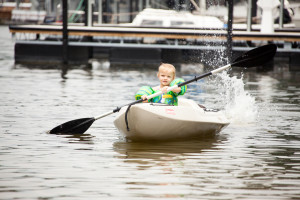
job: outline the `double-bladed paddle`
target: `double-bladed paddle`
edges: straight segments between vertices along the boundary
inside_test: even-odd
[[[231,67],[240,67],[247,68],[260,66],[269,61],[273,58],[276,52],[277,48],[276,44],[270,44],[255,48],[247,52],[235,59],[233,63],[229,64],[196,77],[192,79],[179,84],[168,88],[168,92],[178,87],[180,87],[208,76],[218,73]],[[117,112],[123,107],[143,102],[143,100],[141,99],[119,107],[111,111],[95,117],[89,118],[81,118],[66,122],[56,127],[49,131],[49,133],[54,134],[83,134],[93,123],[95,121],[109,115]],[[162,94],[162,92],[157,92],[157,93],[147,96],[147,100],[153,98]]]

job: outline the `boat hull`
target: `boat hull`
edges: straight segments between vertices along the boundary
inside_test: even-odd
[[[230,123],[221,111],[213,112],[209,112],[200,107],[194,101],[180,98],[178,106],[169,106],[167,105],[147,103],[132,105],[127,115],[128,123],[128,131],[125,119],[126,111],[127,107],[122,108],[119,114],[114,121],[114,123],[118,130],[129,140],[168,140],[201,138],[214,135],[219,132]]]

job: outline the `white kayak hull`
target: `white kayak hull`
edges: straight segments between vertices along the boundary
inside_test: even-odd
[[[193,101],[186,99],[179,99],[178,106],[170,106],[162,104],[143,103],[132,105],[127,115],[129,131],[125,121],[125,114],[127,107],[123,107],[119,112],[119,114],[114,121],[114,124],[117,128],[127,139],[135,141],[138,140],[165,140],[188,139],[211,136],[219,132],[224,128],[229,125],[229,121],[221,111],[214,112],[206,111]]]

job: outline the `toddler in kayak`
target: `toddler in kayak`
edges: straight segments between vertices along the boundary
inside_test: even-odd
[[[178,87],[174,89],[171,91],[167,92],[168,87],[173,87],[171,86],[177,85],[185,81],[181,78],[176,78],[175,80],[176,74],[176,70],[174,66],[170,64],[165,63],[161,63],[160,67],[159,65],[157,76],[160,82],[160,85],[155,87],[145,86],[141,87],[139,91],[136,93],[135,98],[137,100],[142,99],[146,101],[146,102],[163,103],[176,106],[178,105],[178,101],[177,97],[180,95],[184,95],[185,91],[186,93],[187,86]],[[160,90],[164,93],[149,100],[148,101],[146,97],[149,95],[159,92]]]

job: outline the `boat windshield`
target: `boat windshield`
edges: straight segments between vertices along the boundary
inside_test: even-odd
[[[195,24],[191,21],[171,21],[171,26],[182,26],[189,25],[193,25]]]
[[[163,25],[163,21],[157,20],[143,20],[141,24],[143,26],[162,26]]]

